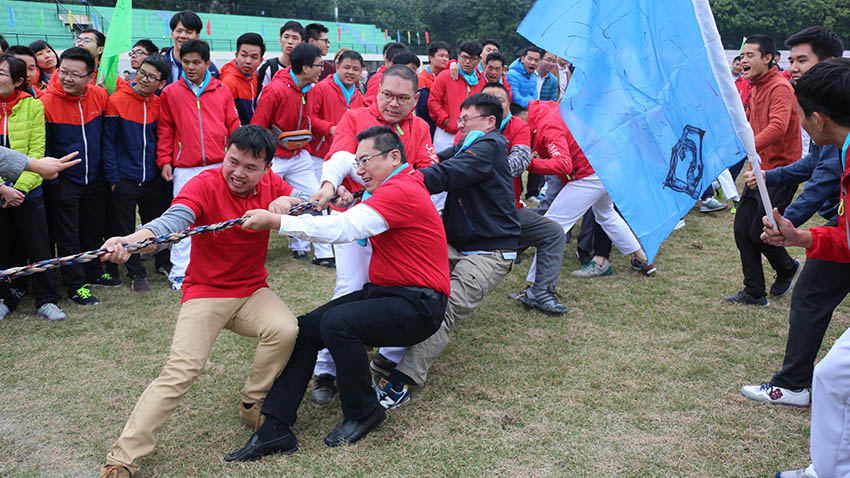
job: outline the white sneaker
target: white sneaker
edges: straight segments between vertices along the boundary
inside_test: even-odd
[[[790,470],[778,472],[775,474],[775,478],[809,478],[809,474],[808,476],[805,469],[801,469],[799,470]]]
[[[65,313],[54,303],[46,303],[41,306],[37,311],[37,316],[53,321],[64,320],[66,317]]]
[[[745,397],[755,401],[763,402],[794,407],[807,408],[811,406],[811,395],[809,389],[805,388],[800,390],[795,391],[788,389],[774,386],[768,383],[760,385],[750,385],[741,387],[741,394]]]
[[[677,224],[674,228],[674,231],[682,228],[685,226],[685,222],[684,219],[680,219]]]
[[[4,302],[0,299],[0,321],[4,320],[9,313],[11,312],[8,306],[6,306]]]

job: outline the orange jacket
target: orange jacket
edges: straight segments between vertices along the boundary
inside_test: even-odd
[[[802,143],[800,122],[796,107],[796,100],[793,87],[774,66],[765,73],[752,80],[753,87],[749,102],[748,117],[755,136],[755,147],[761,159],[761,169],[768,170],[795,162],[802,157]]]

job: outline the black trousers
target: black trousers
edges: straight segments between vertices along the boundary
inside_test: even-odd
[[[537,197],[543,185],[545,180],[545,176],[531,173],[528,173],[527,178],[525,198],[527,199],[531,197]]]
[[[790,389],[811,388],[815,360],[834,310],[850,292],[850,263],[840,263],[808,258],[793,289],[789,318],[789,330],[784,361],[781,371],[777,372],[771,381],[773,385]]]
[[[758,191],[749,188],[745,188],[740,200],[734,220],[734,236],[740,255],[744,280],[745,291],[756,298],[766,296],[765,282],[761,254],[766,257],[777,274],[784,277],[792,273],[795,265],[793,260],[784,247],[772,246],[765,243],[760,239],[763,228],[762,218],[766,214]],[[792,200],[797,189],[797,185],[783,185],[768,188],[768,194],[774,207],[782,213]]]
[[[581,229],[580,233],[577,239],[577,249],[579,256],[579,261],[584,265],[595,256],[600,256],[609,259],[612,248],[612,244],[610,239],[601,226],[595,220],[592,209],[588,209],[582,218]]]
[[[106,182],[101,174],[87,185],[77,184],[61,177],[54,184],[44,184],[48,208],[48,215],[51,232],[59,256],[70,255],[89,250],[98,249],[104,242],[105,218],[108,198]],[[94,261],[84,264],[75,264],[59,268],[70,295],[87,282],[94,282],[103,272],[99,261]]]
[[[52,253],[48,238],[48,230],[44,196],[26,198],[20,206],[0,209],[0,269],[36,262],[52,258]],[[36,309],[47,303],[58,303],[60,297],[52,270],[29,276],[35,296]],[[8,282],[0,281],[0,297],[12,311],[17,305],[17,298],[10,294]],[[19,249],[22,256],[17,257],[13,256]]]
[[[136,210],[137,206],[142,225],[160,216],[170,205],[172,198],[172,185],[160,177],[156,178],[141,185],[127,180],[119,180],[111,194],[112,199],[109,216],[111,220],[107,227],[107,235],[111,236],[131,234],[135,230],[136,222]],[[132,278],[138,276],[147,277],[139,254],[132,254],[126,265],[128,275]],[[167,249],[154,255],[155,267],[170,267],[170,254]],[[109,263],[106,268],[113,276],[118,277],[118,269],[117,264]]]
[[[430,290],[399,287],[383,287],[366,284],[362,290],[340,297],[298,318],[299,333],[289,362],[268,393],[261,412],[274,417],[291,426],[295,423],[298,409],[312,375],[317,352],[324,348],[328,348],[336,364],[338,386],[343,414],[348,419],[360,419],[370,414],[379,405],[372,383],[366,346],[409,346],[422,342],[438,330],[442,322],[448,297]]]

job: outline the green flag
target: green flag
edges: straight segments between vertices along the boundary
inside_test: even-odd
[[[38,26],[40,30],[44,30],[45,26],[44,25],[44,21],[43,10],[39,10]]]
[[[110,95],[115,92],[117,79],[119,55],[132,48],[132,0],[117,0],[109,27],[100,65],[100,78]]]
[[[142,19],[142,25],[144,33],[148,33],[148,29],[147,16],[144,16]]]

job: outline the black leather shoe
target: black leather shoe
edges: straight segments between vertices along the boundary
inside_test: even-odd
[[[376,406],[375,410],[369,415],[360,420],[355,420],[343,419],[324,439],[325,444],[331,447],[335,447],[347,443],[354,443],[366,436],[372,430],[385,420],[387,414],[382,406]]]
[[[311,401],[320,406],[326,405],[331,402],[336,392],[335,377],[329,374],[321,374],[316,376],[313,387],[311,391]]]
[[[294,434],[290,430],[284,435],[269,441],[264,442],[260,441],[258,434],[254,433],[245,445],[240,449],[228,454],[224,458],[226,462],[233,462],[252,461],[264,456],[277,453],[289,454],[298,451],[298,443]]]

